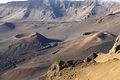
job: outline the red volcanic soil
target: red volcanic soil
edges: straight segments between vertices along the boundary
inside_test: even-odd
[[[75,51],[77,51],[83,47],[86,47],[84,46],[88,47],[90,45],[94,45],[92,46],[99,44],[97,43],[101,43],[113,40],[115,39],[115,36],[112,34],[108,32],[98,32],[91,34],[81,41],[79,40],[74,43],[73,42],[68,45],[64,48],[62,49],[60,53],[75,53]]]
[[[39,40],[40,42],[44,42],[50,40],[44,36],[40,34],[35,32],[36,33],[32,33],[28,34],[29,33],[25,34],[19,34],[14,37],[14,40],[24,40],[28,42],[33,42],[35,40]]]
[[[95,42],[93,43],[97,42],[101,43],[105,41],[114,40],[115,39],[115,35],[112,34],[108,32],[97,32],[95,33],[90,36],[89,36],[83,40],[80,44],[81,48],[82,47],[93,42]]]
[[[36,37],[40,34],[38,33],[33,33],[29,34],[19,34],[15,36],[15,39],[23,39],[29,42],[31,42],[36,38],[38,38]]]
[[[3,79],[4,80],[20,80],[18,79],[22,80],[23,79],[32,77],[39,73],[40,69],[39,67],[34,67],[32,68],[18,68],[11,70],[8,71],[2,75]]]

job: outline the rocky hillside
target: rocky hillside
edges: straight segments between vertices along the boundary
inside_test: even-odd
[[[66,61],[68,62],[61,61],[55,62],[49,69],[46,75],[45,75],[38,80],[49,80],[47,79],[52,80],[119,80],[120,78],[118,74],[120,73],[120,69],[119,65],[120,61],[120,56],[119,52],[120,48],[119,49],[120,43],[120,35],[116,40],[116,41],[113,47],[110,51],[109,53],[106,53],[108,54],[102,53],[97,55],[94,53],[89,56],[83,61],[80,60],[74,61],[75,60],[71,61]],[[112,55],[111,53],[112,51]]]
[[[3,21],[13,21],[18,20],[41,21],[48,21],[55,20],[76,21],[80,21],[90,17],[96,16],[99,17],[109,15],[119,14],[120,8],[120,4],[118,3],[102,2],[102,3],[97,0],[93,0],[77,1],[61,0],[28,0],[30,1],[20,2],[10,2],[5,4],[1,4],[0,7],[0,20]],[[7,6],[7,10],[6,8]]]

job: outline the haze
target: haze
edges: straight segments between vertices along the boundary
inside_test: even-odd
[[[26,0],[0,0],[0,3],[5,3],[13,1],[28,1]]]

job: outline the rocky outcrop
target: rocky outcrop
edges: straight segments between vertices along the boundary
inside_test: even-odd
[[[111,54],[115,54],[113,53],[119,54],[120,52],[120,35],[119,35],[116,40],[112,48],[109,52]]]
[[[40,78],[40,80],[45,80],[43,79],[47,80],[47,79],[51,80],[55,80],[55,77],[57,77],[61,76],[61,71],[62,71],[68,68],[72,68],[71,69],[77,66],[79,66],[83,67],[90,64],[96,63],[94,59],[98,56],[96,53],[94,53],[90,55],[84,60],[77,60],[63,61],[57,61],[54,63],[52,65],[49,69],[46,75]]]
[[[95,62],[95,60],[94,59],[98,56],[97,53],[92,53],[94,54],[90,54],[87,58],[85,58],[84,62]]]
[[[119,66],[118,66],[118,62],[120,62],[120,55],[117,55],[103,54],[94,53],[90,55],[83,61],[79,60],[75,61],[77,60],[74,60],[65,62],[63,61],[56,62],[49,68],[48,73],[44,76],[43,76],[38,80],[62,80],[60,79],[65,80],[81,80],[85,79],[88,80],[86,79],[95,80],[108,79],[112,80],[116,76],[119,80],[120,78],[119,76],[118,78],[116,73],[118,70]],[[110,51],[109,53],[115,53],[119,54],[120,50],[120,36],[118,36],[113,47]],[[109,68],[110,69],[112,68],[117,70],[111,74],[109,74],[111,76],[108,76]],[[102,60],[109,59],[101,63],[96,59],[104,59]],[[101,76],[101,74],[102,74],[105,73],[105,77]],[[106,71],[104,70],[105,66],[108,70]],[[100,75],[95,76],[93,75],[98,74]],[[114,76],[111,75],[115,74],[114,75]],[[117,65],[113,65],[116,64],[117,64]],[[117,67],[118,67],[118,68],[114,68]],[[98,77],[99,76],[101,77]]]
[[[72,60],[70,61],[66,61],[68,62],[62,61],[58,61],[53,64],[49,69],[46,75],[40,78],[39,80],[55,80],[55,77],[57,77],[61,76],[61,71],[66,68],[70,68],[71,66],[71,68],[77,66],[78,65],[82,65],[84,62],[81,60],[76,60],[78,61]]]
[[[41,79],[38,80],[57,80],[55,79],[59,80],[60,78],[59,77],[64,75],[60,72],[62,72],[67,69],[72,70],[73,68],[78,66],[82,68],[83,67],[87,66],[87,65],[95,63],[94,59],[98,56],[96,55],[98,54],[94,53],[92,54],[85,59],[84,61],[80,60],[76,60],[66,61],[67,62],[63,61],[58,61],[52,64],[52,65],[49,69],[46,75],[45,75],[39,78]]]
[[[120,69],[119,66],[120,64],[118,64],[120,61],[120,60],[114,60],[116,59],[112,60],[111,60],[104,63],[99,63],[89,64],[85,66],[81,67],[82,66],[78,66],[71,68],[70,67],[65,69],[61,71],[60,70],[60,74],[56,76],[50,77],[52,78],[47,78],[47,76],[45,76],[39,79],[40,80],[103,80],[101,79],[109,80],[113,80],[115,78],[120,79],[119,74],[120,71],[117,69]],[[103,74],[104,72],[104,77],[100,74]],[[110,69],[114,69],[114,71],[112,70],[111,72]],[[97,76],[94,75],[97,74]],[[111,74],[108,74],[109,73]]]

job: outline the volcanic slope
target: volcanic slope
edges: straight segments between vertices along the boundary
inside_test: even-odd
[[[102,51],[103,52],[107,52],[112,46],[116,37],[116,36],[108,32],[87,32],[92,34],[90,34],[81,40],[80,38],[74,40],[69,42],[67,42],[63,45],[66,45],[53,57],[59,57],[60,59],[61,60],[65,60],[63,59],[67,60],[78,59],[76,58],[80,59],[84,59],[88,56],[93,52],[97,53],[98,52]]]
[[[0,66],[0,70],[1,72],[7,69],[11,68],[16,67],[17,64],[23,62],[24,62],[33,58],[40,55],[44,55],[44,53],[52,52],[51,48],[52,49],[55,48],[61,40],[51,39],[49,39],[38,33],[33,33],[29,34],[19,34],[14,37],[12,37],[9,41],[8,39],[9,43],[9,44],[5,46],[1,51],[0,49],[0,58],[1,56],[0,61],[1,61]],[[46,51],[49,50],[48,52]]]
[[[92,57],[89,57],[87,58],[83,61],[80,60],[74,61],[75,60],[71,61],[66,61],[68,62],[60,61],[55,63],[51,66],[46,74],[47,75],[45,75],[38,80],[61,80],[59,79],[66,80],[102,80],[100,79],[105,80],[117,80],[115,79],[119,80],[120,79],[119,75],[120,71],[119,72],[120,68],[120,64],[119,66],[120,60],[120,54],[118,53],[119,49],[118,48],[116,48],[120,46],[119,41],[120,40],[119,37],[116,40],[116,41],[113,47],[110,51],[110,52],[106,54],[102,54],[98,55],[92,54]],[[116,52],[113,51],[116,50]],[[112,51],[112,55],[111,53]]]

